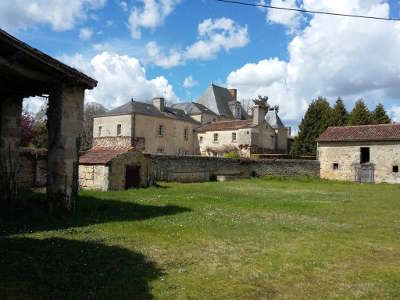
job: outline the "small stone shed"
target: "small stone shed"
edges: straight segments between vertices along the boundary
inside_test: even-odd
[[[79,137],[82,130],[84,98],[85,90],[96,87],[97,81],[49,56],[42,52],[31,47],[0,29],[0,162],[2,166],[14,166],[12,167],[2,167],[5,178],[12,177],[15,171],[18,170],[21,129],[20,123],[23,99],[28,97],[41,96],[48,96],[48,138],[47,181],[47,193],[50,210],[55,206],[62,206],[68,211],[75,209],[75,200],[77,196],[78,184],[78,157],[80,141]]]
[[[320,172],[321,178],[366,183],[395,183],[400,184],[400,176],[399,172],[400,158],[400,124],[387,124],[383,125],[348,126],[342,127],[330,127],[318,138],[318,157],[321,168]]]
[[[153,181],[153,168],[151,159],[146,158],[141,152],[130,147],[122,148],[112,148],[94,147],[81,156],[79,162],[79,184],[81,189],[106,191],[111,190],[121,190],[140,187],[148,187]]]

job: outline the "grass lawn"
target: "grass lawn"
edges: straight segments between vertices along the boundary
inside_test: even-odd
[[[79,211],[75,216],[52,218],[40,213],[19,217],[14,221],[0,220],[0,298],[15,299],[35,298],[78,299],[106,298],[111,299],[369,299],[400,299],[400,186],[382,185],[362,185],[306,179],[261,178],[220,183],[182,184],[164,184],[160,187],[119,192],[82,192]]]

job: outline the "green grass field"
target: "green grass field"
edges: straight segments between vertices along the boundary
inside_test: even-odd
[[[0,298],[15,299],[233,299],[400,299],[400,186],[382,185],[362,185],[306,179],[261,178],[221,183],[181,184],[163,184],[159,187],[118,192],[82,192],[78,214],[73,216],[49,217],[41,213],[19,217],[14,221],[2,219],[0,227]]]

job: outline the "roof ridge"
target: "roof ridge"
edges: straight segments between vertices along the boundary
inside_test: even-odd
[[[347,128],[364,127],[376,127],[381,126],[379,127],[390,126],[400,126],[400,123],[391,123],[389,124],[374,124],[358,125],[354,125],[336,126],[330,126],[327,128]]]

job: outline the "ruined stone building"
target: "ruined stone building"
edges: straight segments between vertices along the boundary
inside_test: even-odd
[[[74,209],[78,186],[78,167],[79,137],[82,130],[84,94],[86,89],[93,89],[98,84],[95,80],[13,37],[0,29],[0,91],[1,95],[0,106],[0,166],[2,171],[1,180],[2,188],[11,184],[4,180],[12,180],[13,173],[20,172],[19,155],[19,149],[21,133],[20,123],[23,99],[28,97],[48,95],[48,135],[49,145],[47,163],[47,188],[48,202],[51,207],[62,205],[67,210]],[[5,191],[1,191],[3,196]]]
[[[399,167],[400,163],[400,124],[387,124],[383,125],[348,126],[342,127],[330,127],[318,138],[318,157],[321,167],[321,178],[366,183],[400,183]]]

